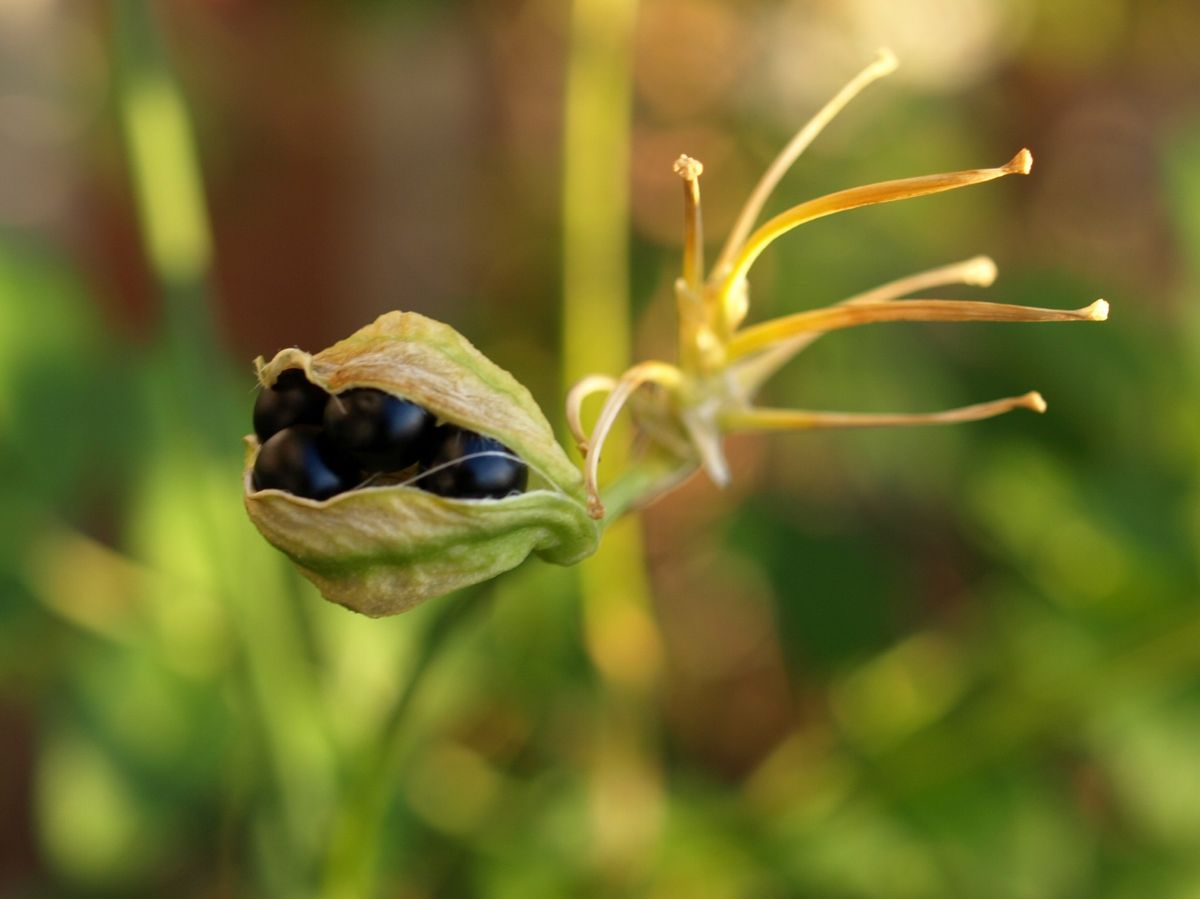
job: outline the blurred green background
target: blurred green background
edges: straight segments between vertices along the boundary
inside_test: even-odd
[[[787,897],[1200,897],[1200,60],[1200,7],[1192,1],[648,0],[636,5],[528,0],[454,2],[175,0],[161,4],[1,0],[0,26],[0,896]],[[629,140],[589,176],[628,185],[629,312],[612,296],[613,333],[628,319],[639,356],[671,353],[681,220],[676,155],[703,159],[707,234],[719,240],[772,154],[882,44],[901,57],[901,70],[854,103],[787,176],[771,208],[868,181],[1001,163],[1023,145],[1035,152],[1033,177],[823,220],[781,240],[753,271],[753,318],[825,304],[910,272],[989,252],[1002,271],[994,288],[946,293],[1072,309],[1104,295],[1114,306],[1108,325],[892,325],[822,339],[770,386],[773,404],[869,411],[927,410],[1041,389],[1051,410],[952,428],[784,435],[730,441],[735,486],[722,493],[700,478],[650,509],[585,576],[537,563],[395,619],[371,621],[326,604],[244,520],[238,479],[255,384],[249,359],[294,344],[316,351],[391,308],[414,309],[452,324],[526,384],[553,417],[563,397],[563,114],[572,64],[603,89],[570,111],[578,126]]]

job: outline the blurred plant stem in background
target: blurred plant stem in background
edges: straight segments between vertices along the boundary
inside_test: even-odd
[[[444,647],[462,635],[464,627],[491,596],[490,590],[468,590],[437,604],[435,618],[428,624],[404,681],[379,732],[379,740],[366,746],[361,758],[347,767],[348,785],[344,799],[336,815],[326,849],[321,894],[329,899],[351,899],[375,894],[375,880],[383,847],[381,843],[389,805],[395,800],[408,747],[408,712],[417,690]]]
[[[215,336],[206,280],[211,262],[211,246],[195,145],[185,102],[172,72],[150,6],[133,0],[121,0],[116,7],[116,48],[119,108],[146,256],[162,293],[166,383],[152,385],[162,395],[154,407],[165,411],[164,420],[155,423],[162,451],[149,464],[164,466],[161,474],[147,473],[146,505],[166,504],[188,511],[180,528],[142,536],[154,545],[138,547],[174,576],[181,574],[170,558],[176,541],[191,545],[177,548],[208,559],[207,579],[237,637],[240,679],[274,776],[282,828],[264,841],[278,852],[265,866],[276,875],[275,890],[300,889],[315,858],[334,788],[334,756],[312,669],[306,662],[296,605],[288,603],[287,574],[239,520],[231,527],[231,510],[240,505],[235,479],[229,476],[241,467],[228,442],[223,410],[231,408],[224,355]],[[170,604],[173,598],[163,594],[158,601]]]
[[[564,119],[563,184],[563,396],[578,379],[592,372],[623,371],[631,362],[629,178],[633,87],[633,37],[637,14],[637,0],[574,0],[572,10]],[[629,515],[608,527],[598,552],[579,566],[586,647],[603,680],[591,748],[589,793],[592,859],[610,888],[626,887],[641,875],[659,840],[663,801],[657,727],[651,705],[660,675],[662,656],[661,640],[650,603],[639,518]],[[609,447],[605,460],[608,472],[619,471],[626,459],[619,437]]]

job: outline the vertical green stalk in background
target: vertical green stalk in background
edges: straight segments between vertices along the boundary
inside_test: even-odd
[[[169,292],[202,282],[209,266],[211,248],[190,125],[180,94],[158,61],[149,59],[148,34],[139,40],[129,12],[123,14],[122,66],[125,77],[122,81],[121,110],[135,193],[147,251],[152,267]]]
[[[166,532],[144,525],[142,551],[171,575],[186,577],[194,574],[183,561],[196,546],[205,558],[204,584],[220,597],[240,650],[239,686],[245,690],[276,779],[283,821],[273,865],[281,874],[278,884],[295,883],[312,864],[333,784],[333,756],[311,668],[306,664],[299,620],[287,600],[286,576],[280,563],[250,534],[239,507],[237,483],[240,453],[226,417],[230,407],[225,361],[213,325],[206,281],[212,255],[197,154],[186,105],[172,73],[148,3],[122,0],[115,5],[116,96],[146,255],[162,292],[165,352],[152,399],[158,429],[145,474],[149,486],[142,511],[146,521],[164,517],[178,528]],[[153,602],[165,615],[175,598],[158,595]]]
[[[637,0],[574,0],[565,104],[563,209],[564,231],[563,337],[564,393],[576,379],[589,373],[623,371],[632,356],[629,293],[629,157],[633,85],[633,39]],[[585,639],[606,686],[592,768],[592,818],[595,859],[608,875],[636,876],[637,862],[653,849],[659,807],[658,770],[651,751],[646,698],[657,679],[660,645],[649,602],[639,521],[630,515],[608,528],[597,554],[580,565]],[[607,446],[608,471],[618,470],[623,461],[620,435]]]
[[[118,111],[126,145],[131,179],[147,260],[161,290],[168,361],[178,398],[196,404],[197,436],[205,446],[219,447],[221,436],[213,431],[219,398],[206,388],[206,366],[211,377],[220,377],[216,340],[207,299],[206,279],[211,263],[212,249],[193,131],[184,100],[169,65],[149,7],[134,0],[120,0],[116,5],[115,63]]]

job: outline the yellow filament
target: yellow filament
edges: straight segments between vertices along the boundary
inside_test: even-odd
[[[699,161],[682,154],[674,164],[674,171],[682,178],[684,195],[684,240],[683,277],[691,288],[698,291],[704,280],[703,240],[703,230],[699,184],[699,177],[703,171],[703,166]]]
[[[867,303],[892,301],[912,292],[954,284],[965,284],[975,286],[990,286],[996,278],[998,268],[989,256],[980,255],[967,260],[938,267],[898,279],[841,301],[838,305],[862,305]],[[752,358],[741,360],[735,373],[745,396],[752,396],[760,386],[792,358],[821,336],[819,332],[809,332],[796,335],[765,350]]]
[[[1028,174],[1032,165],[1032,157],[1028,149],[1023,149],[1001,167],[969,170],[881,182],[840,191],[802,203],[772,218],[750,235],[731,262],[729,271],[722,281],[719,293],[723,297],[731,293],[733,286],[742,280],[753,263],[766,247],[781,235],[803,223],[832,214],[866,206],[923,196],[985,182],[1013,174]]]
[[[614,387],[600,413],[589,444],[584,469],[585,480],[588,493],[588,512],[595,519],[603,518],[604,508],[599,496],[598,479],[598,469],[602,448],[620,411],[633,393],[644,383],[657,383],[669,389],[676,389],[682,385],[684,377],[679,369],[666,363],[655,361],[647,361],[633,366],[624,373]]]
[[[1108,303],[1100,299],[1086,307],[1074,310],[1049,309],[1008,304],[950,300],[909,299],[896,301],[838,305],[787,316],[747,328],[734,336],[729,345],[728,358],[733,359],[770,347],[799,334],[828,331],[874,323],[904,321],[954,322],[977,321],[1002,322],[1101,321],[1107,319]]]
[[[566,419],[572,435],[581,453],[586,456],[588,449],[587,435],[583,428],[581,419],[583,402],[591,395],[601,392],[612,392],[617,382],[612,376],[593,374],[583,378],[572,387],[566,399]]]
[[[969,259],[916,273],[884,284],[841,301],[842,305],[857,305],[895,300],[915,292],[953,284],[987,287],[992,285],[997,275],[996,263],[987,255],[979,255]]]
[[[716,265],[718,271],[730,262],[745,241],[768,198],[783,176],[801,154],[847,104],[873,82],[893,72],[898,64],[895,56],[888,49],[881,49],[876,59],[853,78],[811,119],[800,129],[767,169],[739,214],[738,218],[725,243]]]
[[[854,413],[775,409],[757,409],[731,410],[722,416],[721,425],[728,430],[761,430],[776,431],[821,428],[848,428],[948,424],[980,420],[1000,415],[1018,408],[1028,409],[1040,413],[1046,412],[1046,404],[1040,393],[1032,391],[1020,396],[1002,399],[931,413]]]

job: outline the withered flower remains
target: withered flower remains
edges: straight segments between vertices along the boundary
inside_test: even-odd
[[[584,458],[590,514],[599,519],[605,514],[598,483],[599,454],[620,410],[644,384],[660,387],[658,402],[644,402],[634,410],[641,430],[680,457],[681,464],[700,464],[717,484],[727,484],[729,473],[723,450],[724,434],[739,431],[952,423],[982,419],[1020,408],[1045,412],[1045,402],[1038,392],[932,413],[865,414],[757,407],[752,400],[763,383],[791,358],[825,332],[871,323],[894,321],[1008,321],[1012,322],[1099,321],[1106,319],[1109,306],[1103,299],[1077,310],[1046,309],[985,302],[908,298],[926,289],[955,284],[990,286],[997,272],[991,259],[982,256],[906,277],[829,306],[743,327],[749,306],[747,274],[761,253],[777,238],[800,224],[837,212],[940,192],[1031,171],[1032,155],[1024,148],[1002,166],[888,181],[840,191],[792,207],[752,230],[768,197],[793,162],[829,122],[863,88],[896,68],[896,59],[886,50],[845,86],[793,139],[767,170],[743,208],[711,272],[705,277],[699,188],[700,162],[683,155],[674,164],[684,186],[685,236],[682,275],[674,284],[679,320],[679,364],[644,360],[617,377],[593,374],[577,383],[567,398],[567,419]],[[593,393],[609,394],[589,437],[580,417],[584,400]]]

